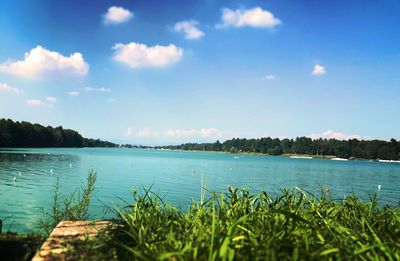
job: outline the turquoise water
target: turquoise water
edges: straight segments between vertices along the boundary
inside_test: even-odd
[[[353,192],[366,199],[376,191],[382,203],[394,205],[400,200],[400,164],[363,161],[333,161],[325,159],[294,159],[282,157],[197,152],[96,148],[68,149],[16,149],[0,151],[0,219],[4,220],[3,230],[22,232],[31,232],[35,230],[37,222],[44,208],[50,208],[56,181],[59,177],[62,193],[67,193],[83,183],[89,169],[95,170],[98,174],[95,196],[90,212],[93,218],[102,218],[110,215],[106,210],[105,206],[121,205],[123,199],[130,201],[130,190],[133,186],[139,189],[153,186],[153,191],[160,193],[168,203],[184,208],[193,200],[199,200],[202,178],[206,183],[208,189],[219,192],[226,191],[227,185],[240,188],[246,187],[253,192],[264,190],[275,194],[282,188],[300,187],[317,194],[322,187],[330,189],[336,199]],[[378,185],[382,186],[378,193]]]

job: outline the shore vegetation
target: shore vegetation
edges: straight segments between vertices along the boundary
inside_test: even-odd
[[[306,137],[298,137],[295,139],[282,139],[266,137],[266,138],[249,139],[243,138],[244,139],[234,138],[223,142],[217,141],[213,143],[188,143],[172,146],[159,146],[155,148],[162,149],[198,151],[210,151],[234,153],[249,153],[275,155],[309,155],[315,157],[323,158],[336,157],[350,159],[348,158],[374,160],[378,159],[391,160],[400,160],[400,143],[395,138],[389,141],[379,140],[364,140],[352,139],[348,140],[326,139],[313,139]]]
[[[114,209],[115,213],[112,226],[101,233],[96,238],[77,242],[68,247],[67,260],[350,260],[400,260],[400,203],[396,206],[383,206],[379,204],[377,195],[371,195],[370,200],[364,201],[352,194],[336,200],[327,190],[322,189],[320,193],[313,194],[300,188],[284,189],[279,194],[270,194],[264,191],[253,194],[247,189],[240,190],[229,187],[225,193],[216,193],[202,188],[200,201],[194,201],[185,209],[176,208],[164,201],[163,197],[149,189],[138,190],[132,189],[132,199],[122,207]],[[86,183],[60,201],[59,185],[56,185],[52,210],[44,214],[45,219],[39,223],[47,234],[62,220],[82,220],[89,219],[87,211],[95,190],[96,174],[89,171]],[[13,247],[20,249],[28,243],[27,254],[32,253],[32,247],[38,246],[31,243],[38,236],[31,236]],[[0,241],[0,249],[8,244],[5,240]]]

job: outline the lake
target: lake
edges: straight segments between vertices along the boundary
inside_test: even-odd
[[[384,163],[365,161],[334,161],[326,159],[294,159],[286,157],[179,151],[147,150],[119,148],[45,148],[43,149],[4,149],[0,151],[0,217],[3,221],[3,231],[30,232],[35,231],[38,218],[43,214],[43,208],[50,209],[53,198],[55,184],[59,178],[62,193],[69,193],[84,182],[88,171],[93,168],[98,174],[94,199],[90,209],[91,218],[102,218],[112,215],[106,212],[106,206],[112,207],[122,205],[122,199],[131,201],[130,191],[133,186],[138,190],[152,186],[152,190],[165,197],[165,201],[183,209],[193,200],[199,200],[202,183],[210,190],[225,193],[228,185],[238,188],[248,188],[253,194],[263,189],[272,194],[277,193],[283,188],[299,187],[317,194],[323,188],[329,188],[334,197],[339,199],[353,192],[365,199],[376,192],[382,204],[396,205],[400,199],[400,163]],[[382,186],[378,192],[378,185]]]

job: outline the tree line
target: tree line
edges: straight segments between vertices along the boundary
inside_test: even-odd
[[[116,144],[98,139],[90,139],[82,137],[77,131],[62,128],[61,126],[54,128],[50,126],[45,127],[39,124],[33,124],[25,121],[19,122],[15,122],[10,119],[0,119],[0,147],[113,147],[117,146]]]
[[[240,152],[261,153],[272,155],[293,154],[303,154],[323,156],[334,156],[344,158],[377,159],[400,160],[400,142],[394,139],[389,141],[379,140],[364,140],[352,139],[348,140],[326,139],[313,139],[306,137],[298,137],[295,139],[283,139],[266,137],[257,139],[235,138],[223,142],[217,141],[213,143],[187,143],[179,145],[167,146],[158,146],[154,148],[188,150],[211,151],[218,151],[236,153]],[[62,128],[61,126],[54,128],[50,126],[45,127],[39,124],[33,124],[25,121],[19,122],[15,122],[10,119],[0,119],[0,147],[115,147],[119,145],[113,143],[96,139],[90,139],[82,137],[77,131]],[[147,148],[147,146],[127,145],[122,147],[139,148]]]
[[[271,155],[294,154],[303,154],[323,156],[334,156],[342,158],[375,159],[379,159],[396,160],[400,159],[400,142],[394,139],[389,141],[379,140],[364,140],[352,139],[348,140],[326,139],[313,139],[306,137],[298,137],[295,139],[282,139],[266,137],[255,139],[236,138],[228,140],[222,143],[219,141],[212,143],[189,143],[173,146],[161,146],[156,148],[188,150],[213,151],[219,151],[235,153],[242,152],[259,153],[263,153]]]

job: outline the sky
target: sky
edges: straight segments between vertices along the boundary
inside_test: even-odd
[[[350,138],[371,139],[400,139],[400,1],[392,0],[371,1],[271,0],[219,1],[215,0],[175,1],[134,0],[130,1],[95,0],[91,1],[1,0],[0,5],[0,117],[74,129],[86,137],[99,138],[113,142],[150,145],[213,141],[233,138],[282,137],[294,138],[300,136],[346,139]]]

